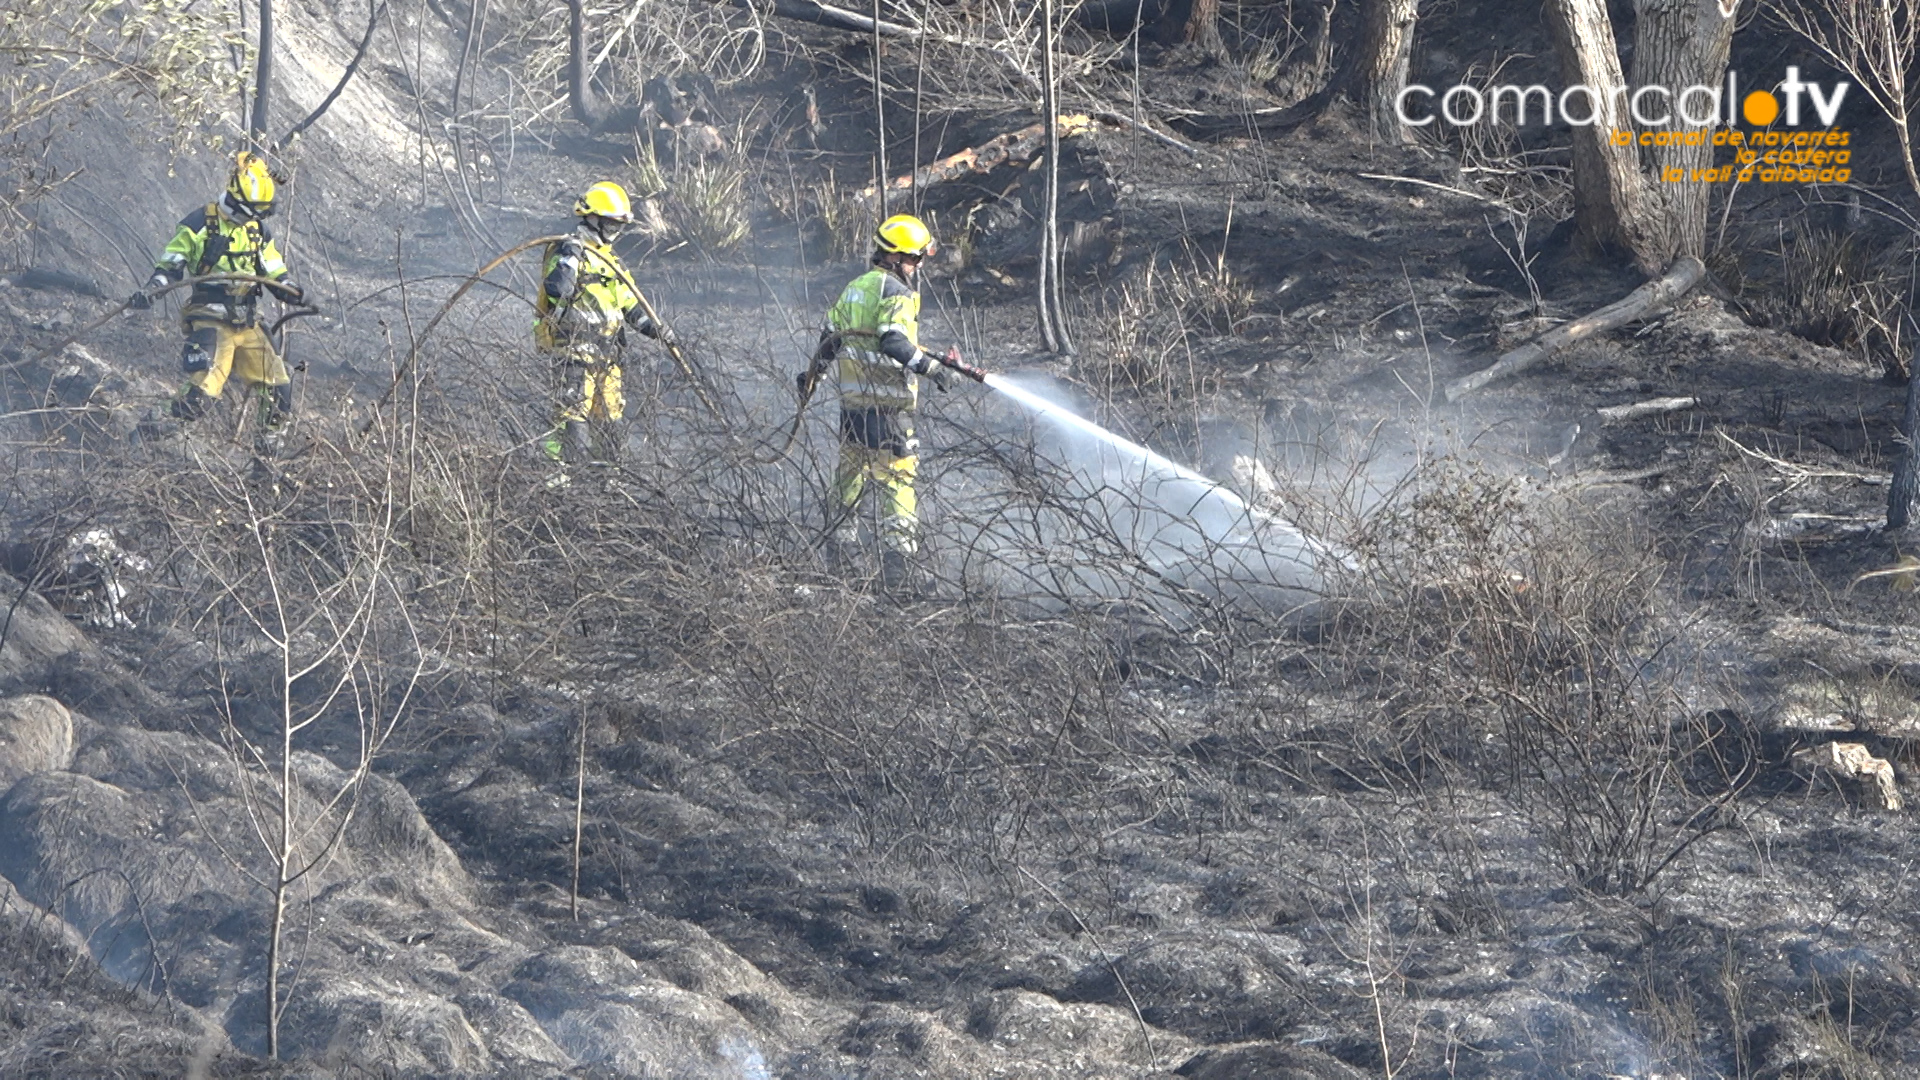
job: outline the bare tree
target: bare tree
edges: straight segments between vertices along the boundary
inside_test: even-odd
[[[1910,130],[1910,116],[1916,52],[1920,44],[1920,0],[1773,0],[1769,8],[1776,20],[1812,44],[1831,64],[1845,72],[1867,93],[1895,127],[1899,135],[1898,148],[1910,189],[1920,198],[1920,174],[1916,173]]]
[[[1060,277],[1062,266],[1058,219],[1060,134],[1059,130],[1058,81],[1055,58],[1056,5],[1054,0],[1044,0],[1042,7],[1042,107],[1044,112],[1046,177],[1038,270],[1038,311],[1043,341],[1049,352],[1073,353],[1073,344],[1068,330]]]
[[[1916,432],[1920,430],[1920,353],[1908,364],[1908,380],[1903,418],[1899,431],[1900,453],[1893,468],[1889,494],[1887,524],[1888,530],[1903,530],[1910,524],[1916,504],[1920,504],[1920,452],[1916,452],[1914,441]]]
[[[249,124],[249,139],[254,146],[263,149],[267,146],[275,47],[275,34],[273,0],[259,0],[258,7],[259,22],[255,88]]]
[[[1659,274],[1675,257],[1704,255],[1710,187],[1700,182],[1663,183],[1658,170],[1678,166],[1685,174],[1711,162],[1712,145],[1655,147],[1643,161],[1636,139],[1617,146],[1611,134],[1631,123],[1624,106],[1627,86],[1605,0],[1549,0],[1548,19],[1568,84],[1590,87],[1596,122],[1573,126],[1573,156],[1576,217],[1583,234],[1601,249],[1626,252],[1645,273]],[[1681,88],[1696,85],[1719,86],[1726,69],[1738,0],[1637,0],[1633,85]],[[1683,110],[1674,104],[1675,123],[1684,123]]]
[[[218,657],[219,740],[232,756],[256,851],[224,850],[225,857],[268,896],[264,1017],[269,1057],[280,1056],[280,1021],[289,1003],[287,926],[297,887],[334,859],[379,753],[409,708],[430,654],[411,614],[413,598],[400,573],[399,490],[404,447],[356,464],[345,453],[323,443],[312,463],[328,473],[326,483],[298,490],[273,479],[257,463],[230,457],[219,447],[193,450],[183,471],[154,488],[157,510],[175,539],[184,576],[194,583],[185,606],[187,617],[212,638]],[[265,711],[246,711],[236,705],[236,685],[272,701]],[[336,768],[327,768],[310,749],[328,748]]]
[[[633,129],[639,121],[640,111],[638,105],[615,110],[599,101],[592,88],[585,41],[585,21],[584,0],[565,0],[568,10],[569,30],[566,76],[569,104],[575,119],[593,133]]]

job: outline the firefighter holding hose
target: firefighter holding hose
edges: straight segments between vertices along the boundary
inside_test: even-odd
[[[830,311],[810,367],[797,377],[803,401],[830,364],[835,368],[840,402],[840,452],[833,486],[839,513],[832,541],[837,560],[843,561],[858,547],[857,506],[870,483],[876,490],[882,506],[882,580],[889,589],[901,586],[918,545],[918,519],[915,483],[919,460],[913,418],[918,403],[919,377],[927,377],[943,392],[949,389],[954,372],[979,380],[983,374],[963,363],[956,348],[937,358],[921,349],[918,339],[919,293],[917,283],[918,268],[935,247],[929,228],[916,217],[903,214],[889,217],[878,226],[871,269],[848,284]]]
[[[239,380],[260,395],[263,439],[271,443],[283,431],[292,414],[291,379],[286,366],[259,322],[258,303],[263,287],[259,280],[214,280],[194,285],[181,312],[186,333],[181,365],[189,380],[168,410],[174,419],[190,423],[203,417],[230,379]],[[242,151],[236,156],[227,187],[219,199],[182,220],[145,286],[130,298],[129,307],[142,310],[152,307],[152,293],[188,276],[243,275],[272,282],[264,287],[287,305],[302,305],[302,289],[289,279],[289,270],[264,222],[275,211],[277,182],[260,155]]]
[[[547,247],[535,327],[536,347],[553,361],[556,403],[552,429],[541,439],[542,450],[556,463],[609,462],[617,459],[625,410],[621,357],[629,328],[670,348],[678,343],[670,327],[652,318],[630,273],[614,250],[614,243],[633,219],[631,199],[621,185],[605,180],[592,185],[576,201],[573,209],[579,223],[574,234]]]

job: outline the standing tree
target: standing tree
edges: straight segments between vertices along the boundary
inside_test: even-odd
[[[406,474],[412,443],[382,442],[383,453],[358,456],[326,442],[316,442],[307,475],[326,479],[303,487],[264,482],[258,464],[214,452],[194,452],[187,467],[153,487],[153,513],[165,523],[178,548],[186,620],[211,637],[216,653],[217,739],[232,757],[256,850],[222,847],[222,854],[264,894],[267,909],[263,1016],[269,1057],[280,1057],[280,1024],[291,998],[299,953],[288,942],[295,899],[336,857],[379,754],[414,701],[436,643],[423,640],[405,560],[401,492],[424,479]]]
[[[1411,129],[1399,122],[1397,100],[1407,81],[1419,0],[1365,0],[1362,7],[1362,33],[1360,42],[1341,75],[1337,89],[1364,107],[1376,138],[1386,143],[1403,143],[1411,140]]]
[[[1602,250],[1624,252],[1647,274],[1659,274],[1673,259],[1704,255],[1710,186],[1702,181],[1661,182],[1661,170],[1678,167],[1684,176],[1711,163],[1712,145],[1654,147],[1643,159],[1636,139],[1616,146],[1611,133],[1628,127],[1633,119],[1624,111],[1626,85],[1605,0],[1548,0],[1548,20],[1568,84],[1593,88],[1594,123],[1573,126],[1573,164],[1576,216],[1582,234]],[[1679,91],[1692,86],[1720,87],[1725,75],[1738,0],[1636,0],[1633,87],[1666,86],[1676,128],[1688,124]],[[1692,115],[1700,115],[1697,94]],[[1725,108],[1717,93],[1711,99]]]
[[[1170,0],[1163,8],[1155,26],[1156,37],[1165,44],[1194,44],[1210,52],[1220,52],[1222,43],[1218,25],[1220,0]]]
[[[1408,76],[1420,0],[1361,0],[1361,33],[1354,47],[1345,53],[1332,77],[1317,92],[1286,108],[1178,117],[1171,121],[1175,126],[1199,136],[1243,135],[1253,131],[1269,134],[1290,130],[1322,116],[1335,101],[1345,98],[1363,105],[1376,140],[1396,144],[1410,141],[1413,133],[1398,120],[1397,102]],[[1320,17],[1330,26],[1331,4],[1320,9]]]
[[[1061,285],[1062,265],[1058,223],[1059,172],[1060,141],[1059,137],[1058,76],[1055,61],[1056,0],[1044,0],[1042,7],[1042,105],[1044,116],[1046,176],[1038,269],[1038,311],[1043,341],[1047,351],[1063,354],[1073,353],[1073,344],[1068,330]]]
[[[1911,524],[1916,507],[1920,505],[1920,451],[1916,451],[1915,436],[1920,430],[1920,348],[1916,352],[1908,367],[1908,381],[1903,418],[1899,431],[1900,451],[1892,472],[1888,502],[1887,525],[1889,531],[1904,530]]]
[[[255,92],[249,122],[249,140],[255,149],[264,150],[268,144],[268,128],[275,39],[273,0],[259,0],[258,7],[259,21]]]

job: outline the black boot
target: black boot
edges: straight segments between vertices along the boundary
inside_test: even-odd
[[[193,422],[202,419],[214,400],[196,385],[190,384],[170,404],[169,413],[174,419],[186,422]]]
[[[261,422],[263,430],[270,433],[282,432],[291,422],[293,405],[291,384],[261,387]]]
[[[907,590],[910,574],[910,565],[906,554],[898,551],[888,550],[882,553],[881,578],[883,587],[891,592],[901,592]]]

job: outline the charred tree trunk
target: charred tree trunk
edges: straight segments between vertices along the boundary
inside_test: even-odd
[[[1211,53],[1223,48],[1218,27],[1220,0],[1091,0],[1074,8],[1069,17],[1083,27],[1122,38],[1141,32],[1161,45],[1198,44]]]
[[[567,72],[569,103],[575,119],[592,133],[599,134],[619,130],[632,130],[638,126],[639,107],[612,110],[597,100],[591,85],[591,76],[587,69],[587,51],[585,41],[585,19],[583,0],[565,0],[569,14],[569,50]]]
[[[1067,326],[1060,278],[1062,267],[1058,221],[1060,133],[1057,95],[1058,77],[1055,62],[1056,0],[1042,0],[1042,79],[1045,143],[1046,181],[1039,258],[1037,307],[1044,346],[1050,353],[1071,354],[1074,350]]]
[[[1376,137],[1393,144],[1408,141],[1412,135],[1399,121],[1395,103],[1407,80],[1419,0],[1362,0],[1363,28],[1361,39],[1342,59],[1332,78],[1316,92],[1292,105],[1280,108],[1217,114],[1191,114],[1170,119],[1169,124],[1198,137],[1285,132],[1321,117],[1335,101],[1345,96],[1365,107]],[[1330,54],[1331,4],[1321,9],[1322,26],[1328,28],[1328,35],[1321,39]],[[1317,52],[1316,61],[1324,66],[1327,57]],[[1605,0],[1579,0],[1601,3]]]
[[[290,145],[299,136],[322,117],[339,97],[357,72],[366,56],[384,6],[379,0],[369,0],[369,22],[355,53],[345,68],[341,77],[329,93],[316,108],[275,142],[271,149],[276,153]]]
[[[877,224],[888,217],[888,204],[886,186],[890,176],[887,153],[887,129],[885,109],[883,36],[879,29],[881,8],[880,0],[872,0],[872,18],[874,25],[871,38],[873,98],[876,132],[875,167],[875,182],[879,195],[879,210]]]
[[[1724,83],[1734,22],[1723,9],[1722,0],[1637,0],[1633,86],[1657,86],[1679,88],[1695,85],[1720,86]],[[1691,178],[1712,165],[1714,151],[1710,141],[1698,146],[1650,146],[1647,163],[1665,218],[1664,251],[1649,252],[1663,262],[1674,256],[1704,257],[1711,185]],[[1676,105],[1673,117],[1684,130],[1702,130],[1689,125]],[[1684,179],[1676,182],[1661,180],[1674,170]],[[1727,105],[1716,93],[1717,113],[1723,114]],[[1717,120],[1712,118],[1704,128],[1710,130]]]
[[[1627,254],[1644,273],[1659,274],[1676,255],[1700,255],[1704,249],[1709,188],[1695,181],[1663,182],[1659,173],[1644,173],[1637,140],[1615,146],[1611,133],[1632,130],[1628,85],[1621,67],[1605,0],[1548,0],[1548,20],[1568,83],[1595,88],[1590,102],[1597,115],[1593,123],[1573,126],[1573,157],[1576,215],[1582,234],[1599,249]],[[1681,89],[1693,85],[1720,86],[1725,73],[1734,19],[1721,0],[1638,0],[1635,83]],[[1712,146],[1665,148],[1651,158],[1655,168],[1673,164],[1700,169],[1711,161]],[[1675,105],[1675,128],[1682,124]]]
[[[1223,48],[1218,26],[1219,0],[1169,0],[1154,24],[1155,37],[1164,44],[1194,44],[1211,53],[1218,52]]]
[[[1376,139],[1394,144],[1411,141],[1411,130],[1399,122],[1396,102],[1406,84],[1419,0],[1365,0],[1361,40],[1344,73],[1342,91],[1366,110]]]
[[[569,104],[575,120],[595,133],[603,129],[607,120],[606,112],[595,99],[589,80],[586,54],[583,0],[566,0],[569,14],[569,49],[567,73]]]
[[[1656,202],[1640,171],[1637,146],[1615,147],[1609,137],[1614,121],[1603,115],[1611,108],[1605,99],[1592,104],[1604,114],[1592,124],[1572,126],[1574,192],[1577,224],[1583,236],[1599,250],[1630,253],[1640,262],[1639,253],[1659,247]],[[1605,0],[1549,0],[1548,21],[1567,86],[1580,85],[1606,90],[1626,85]]]
[[[1920,450],[1916,450],[1915,435],[1920,429],[1920,349],[1917,349],[1909,368],[1909,375],[1903,420],[1900,429],[1901,451],[1893,469],[1888,501],[1887,526],[1889,530],[1902,530],[1910,525],[1916,505],[1920,500]]]
[[[264,150],[267,144],[271,86],[273,74],[275,35],[273,12],[273,0],[259,0],[258,8],[259,18],[256,82],[249,125],[249,138],[255,148]]]

